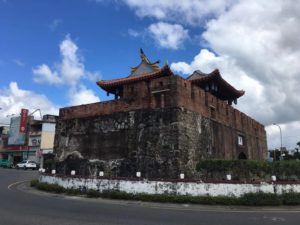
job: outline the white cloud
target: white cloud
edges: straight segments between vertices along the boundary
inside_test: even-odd
[[[33,68],[33,73],[34,75],[33,80],[38,83],[42,83],[46,82],[50,84],[61,84],[63,83],[63,79],[60,77],[59,76],[56,71],[54,71],[52,72],[50,68],[47,65],[43,64],[39,66],[37,66],[34,70]]]
[[[78,47],[75,42],[74,43],[68,34],[62,42],[61,42],[59,47],[60,51],[61,58],[61,62],[56,64],[55,68],[51,69],[48,65],[44,64],[38,66],[32,70],[34,75],[33,80],[38,83],[44,83],[57,85],[58,84],[67,84],[72,86],[72,87],[76,86],[81,79],[90,79],[92,74],[97,74],[98,77],[102,74],[99,72],[90,72],[86,70],[83,61],[82,57],[78,53]]]
[[[136,30],[132,29],[128,29],[128,34],[133,37],[138,37],[142,35],[143,33],[144,32],[140,32]]]
[[[86,78],[91,81],[93,82],[97,82],[97,81],[101,80],[102,76],[103,75],[99,72],[97,71],[95,72],[86,72]]]
[[[153,39],[156,41],[159,46],[165,48],[176,49],[180,48],[185,40],[189,37],[188,32],[188,30],[184,29],[181,25],[177,24],[171,24],[163,22],[158,22],[160,23],[151,24],[148,28],[148,30]]]
[[[93,102],[100,102],[99,98],[96,96],[92,90],[88,89],[83,85],[81,84],[82,78],[94,82],[101,79],[101,73],[96,71],[97,72],[90,72],[85,69],[82,58],[78,53],[78,47],[71,39],[68,34],[60,44],[60,48],[61,62],[57,64],[53,70],[48,65],[44,64],[40,65],[33,69],[33,80],[38,83],[46,83],[52,85],[60,85],[64,84],[69,85],[68,95],[69,102],[71,105],[86,104]]]
[[[21,66],[25,66],[25,63],[20,59],[14,59],[13,62],[17,65],[23,67]]]
[[[123,0],[129,7],[135,10],[136,14],[140,17],[152,17],[157,19],[161,21],[181,21],[185,24],[197,25],[201,24],[205,21],[206,17],[216,16],[222,13],[232,4],[233,0],[213,0],[215,1],[207,0],[190,0],[186,1],[170,0],[149,0],[145,1],[135,0]]]
[[[9,123],[9,118],[5,117],[8,115],[13,115],[11,114],[19,115],[21,108],[26,108],[31,112],[39,108],[43,114],[51,114],[58,115],[58,110],[59,106],[57,106],[50,101],[45,95],[40,94],[27,90],[20,89],[16,82],[11,82],[8,88],[4,89],[0,89],[0,116],[1,122]]]
[[[69,94],[70,96],[70,105],[77,105],[86,104],[90,103],[99,102],[100,100],[95,94],[92,90],[88,89],[83,85],[80,85],[79,89],[78,90],[76,89],[71,90]]]
[[[57,28],[62,22],[62,20],[60,19],[55,19],[50,23],[49,27],[51,31],[55,31]]]
[[[78,49],[77,45],[71,40],[69,36],[66,36],[65,41],[64,39],[60,45],[60,52],[62,57],[62,61],[60,65],[61,75],[64,80],[70,82],[71,85],[75,85],[80,79],[80,78],[84,76],[85,72],[84,63],[83,65],[82,61],[77,53]]]

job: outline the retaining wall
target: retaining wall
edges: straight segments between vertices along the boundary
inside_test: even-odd
[[[179,195],[202,196],[224,196],[239,197],[247,193],[260,193],[258,192],[266,193],[281,194],[289,192],[300,193],[300,183],[261,182],[251,183],[236,183],[232,182],[218,183],[206,183],[194,181],[161,181],[157,180],[135,179],[127,180],[129,179],[94,178],[71,177],[52,175],[41,175],[38,181],[53,184],[57,184],[65,188],[84,189],[92,189],[100,191],[98,192],[109,191],[117,191],[135,194],[145,193],[148,194],[164,194]]]

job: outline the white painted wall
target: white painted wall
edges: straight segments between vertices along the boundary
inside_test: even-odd
[[[137,180],[132,181],[124,180],[117,180],[96,178],[94,179],[62,177],[47,175],[41,175],[39,178],[40,182],[45,182],[51,184],[57,184],[66,188],[84,188],[97,190],[100,192],[111,190],[136,194],[140,193],[155,194],[174,194],[179,195],[202,196],[232,196],[239,197],[244,194],[249,193],[256,193],[260,192],[281,194],[287,192],[291,192],[300,193],[300,184],[282,184],[272,183],[250,184],[240,183],[242,184],[224,183],[214,183],[180,182],[167,182],[159,181]]]

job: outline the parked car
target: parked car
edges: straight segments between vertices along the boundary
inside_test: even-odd
[[[0,159],[0,167],[11,168],[13,167],[13,163],[10,161],[6,159]]]
[[[33,170],[38,168],[37,163],[34,161],[24,160],[26,161],[23,161],[17,164],[16,167],[18,169],[22,169],[20,168],[25,169],[31,169]]]

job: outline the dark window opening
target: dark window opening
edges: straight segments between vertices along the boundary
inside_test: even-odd
[[[246,160],[247,158],[246,154],[243,152],[242,152],[238,155],[238,159],[241,160]]]
[[[210,110],[211,118],[216,118],[216,113],[215,108],[211,107],[210,106]]]
[[[163,82],[160,82],[160,86],[163,86]]]
[[[155,95],[155,106],[156,108],[160,108],[161,106],[161,96],[162,95],[159,94]]]

